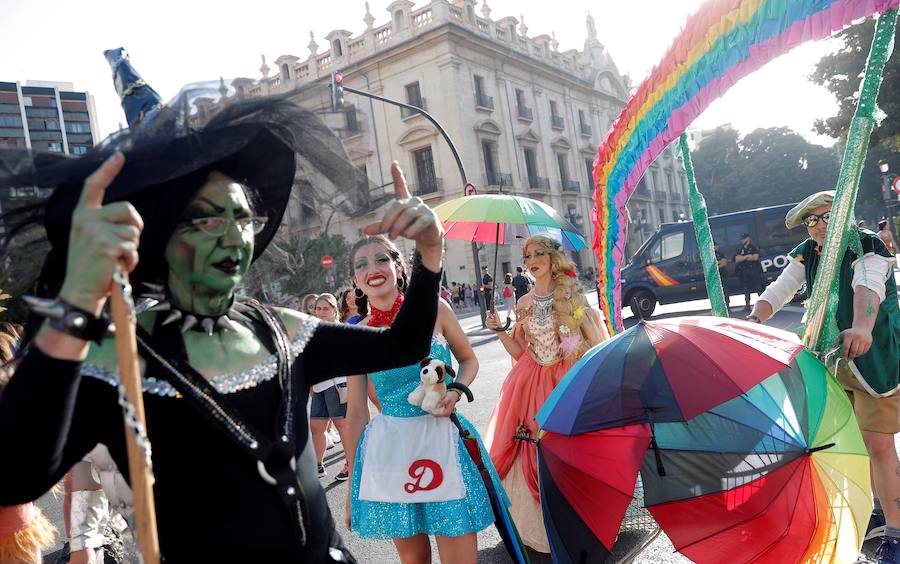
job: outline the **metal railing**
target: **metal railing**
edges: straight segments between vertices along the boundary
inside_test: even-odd
[[[580,183],[575,180],[561,180],[562,187],[563,191],[570,192],[580,192]]]
[[[415,196],[423,196],[436,193],[442,190],[442,184],[443,186],[442,178],[434,177],[419,183],[410,185],[410,192]]]
[[[581,134],[587,136],[591,136],[592,134],[592,129],[591,125],[585,123],[581,123],[580,126],[580,130]]]
[[[475,93],[476,106],[489,109],[494,109],[494,104],[493,97],[484,94],[479,92]]]
[[[561,116],[555,115],[551,115],[551,126],[556,129],[565,129],[565,119]]]
[[[550,190],[550,185],[549,178],[545,177],[533,176],[529,178],[529,187],[531,190],[549,192]]]
[[[532,109],[518,104],[517,109],[518,117],[522,119],[533,120],[533,113]]]
[[[490,171],[486,171],[485,175],[486,185],[489,186],[501,186],[511,188],[512,186],[512,175],[508,173]]]

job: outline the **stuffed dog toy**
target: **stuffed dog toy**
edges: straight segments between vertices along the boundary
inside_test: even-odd
[[[445,380],[447,375],[455,378],[455,373],[452,368],[446,365],[441,360],[427,357],[420,362],[420,383],[408,396],[408,402],[413,405],[419,406],[426,412],[433,414],[437,411],[438,404],[447,392],[447,386]]]

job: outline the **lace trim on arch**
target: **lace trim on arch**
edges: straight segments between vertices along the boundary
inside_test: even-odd
[[[210,379],[210,383],[219,393],[226,394],[233,393],[254,387],[273,378],[276,373],[277,357],[273,353],[263,361],[251,368],[235,372],[219,375]],[[290,344],[292,359],[296,359],[304,350],[319,324],[319,320],[312,317],[305,316]],[[143,392],[166,397],[181,397],[175,388],[167,381],[150,376],[143,376],[142,381]],[[103,381],[113,386],[119,386],[119,373],[99,365],[87,363],[82,366],[81,375],[90,377]]]

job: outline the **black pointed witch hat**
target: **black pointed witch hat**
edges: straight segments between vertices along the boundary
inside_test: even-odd
[[[316,115],[295,103],[296,93],[232,101],[223,97],[219,82],[188,86],[168,104],[159,104],[159,96],[139,77],[122,49],[106,52],[130,127],[114,134],[78,158],[17,150],[0,150],[0,188],[28,186],[53,189],[49,198],[40,205],[40,214],[30,214],[28,221],[42,220],[58,263],[65,260],[72,215],[85,179],[117,150],[126,155],[123,169],[106,191],[105,202],[127,201],[136,207],[145,221],[139,249],[140,262],[132,277],[134,282],[163,282],[167,271],[163,251],[180,215],[213,170],[221,172],[247,186],[256,213],[269,218],[264,230],[256,236],[254,259],[260,256],[277,232],[294,186],[304,187],[306,201],[341,201],[352,207],[353,199],[339,197],[340,192],[369,184],[367,178],[349,160],[340,141]],[[61,275],[65,265],[52,269]],[[342,210],[352,215],[355,210]]]

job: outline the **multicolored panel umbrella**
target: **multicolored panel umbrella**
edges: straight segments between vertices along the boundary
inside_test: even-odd
[[[538,476],[540,488],[542,512],[554,563],[558,564],[600,562],[610,554],[627,508],[633,497],[637,476],[651,437],[649,425],[642,424],[586,433],[572,437],[550,432],[544,433],[538,441]]]
[[[804,350],[784,369],[742,395],[684,423],[666,423],[653,426],[658,453],[647,452],[641,472],[647,508],[681,553],[698,563],[715,562],[855,562],[872,506],[868,456],[847,395],[839,384],[810,352]]]
[[[560,242],[568,250],[578,251],[586,247],[587,243],[576,227],[563,217],[554,209],[545,203],[528,198],[501,194],[486,194],[461,197],[441,204],[435,210],[445,229],[445,238],[477,242],[508,244],[515,243],[517,238],[526,238],[532,235],[545,235]]]
[[[588,351],[570,370],[548,398],[535,418],[543,429],[568,435],[631,424],[686,421],[749,390],[769,376],[787,367],[803,347],[795,334],[754,323],[727,318],[694,316],[641,322]]]
[[[449,417],[459,432],[467,452],[478,470],[486,490],[495,520],[495,526],[513,563],[518,564],[530,564],[526,547],[520,536],[507,506],[508,499],[500,486],[495,483],[486,466],[478,442],[466,428],[462,426],[455,412]]]

